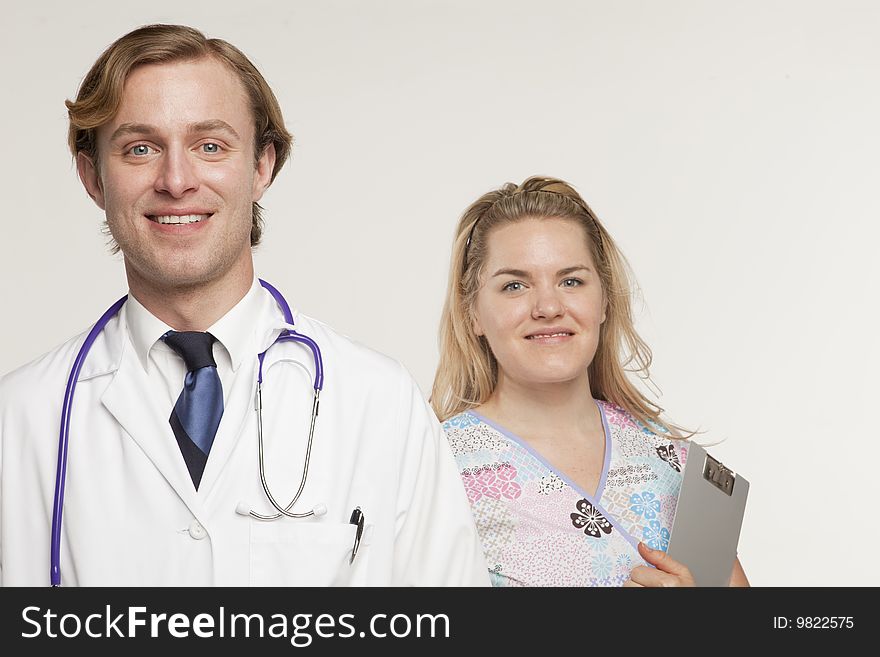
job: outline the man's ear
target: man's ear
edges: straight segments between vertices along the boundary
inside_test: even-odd
[[[258,202],[272,181],[272,175],[276,159],[276,153],[274,144],[270,143],[265,149],[256,163],[253,191],[253,202]]]
[[[101,210],[105,210],[105,201],[103,189],[101,182],[100,176],[92,159],[81,150],[77,155],[76,161],[78,174],[81,181],[86,191],[91,198]]]

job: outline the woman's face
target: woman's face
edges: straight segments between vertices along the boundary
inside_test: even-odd
[[[583,227],[574,220],[552,218],[548,219],[527,219],[493,229],[488,236],[487,254],[475,303],[473,327],[477,335],[485,336],[499,364],[499,383],[503,377],[525,386],[568,382],[581,378],[588,381],[587,369],[596,352],[601,324],[605,319],[604,295]]]

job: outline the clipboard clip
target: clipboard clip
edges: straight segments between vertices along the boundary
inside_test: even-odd
[[[723,465],[723,464],[706,453],[706,458],[703,469],[703,477],[720,491],[728,496],[732,496],[735,484],[736,477],[736,473]]]

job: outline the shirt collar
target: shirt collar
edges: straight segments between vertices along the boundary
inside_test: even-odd
[[[151,349],[166,332],[173,329],[152,314],[133,295],[129,290],[128,298],[125,305],[126,322],[130,338],[136,354],[144,370],[148,371],[148,360]]]
[[[255,328],[260,324],[262,319],[260,294],[261,286],[255,278],[247,294],[232,308],[212,325],[208,330],[226,349],[229,354],[233,371],[237,370],[246,355],[254,356],[254,348],[253,339]]]
[[[245,296],[231,309],[211,326],[208,330],[228,352],[233,370],[237,370],[245,357],[255,349],[254,338],[261,343],[266,340],[262,335],[254,336],[259,326],[268,323],[274,333],[285,326],[280,310],[271,298],[268,292],[263,291],[259,281],[255,278],[251,287]],[[126,309],[126,318],[130,337],[137,356],[145,370],[148,370],[149,355],[151,350],[166,332],[173,329],[156,317],[129,293]],[[260,333],[265,333],[266,325]]]

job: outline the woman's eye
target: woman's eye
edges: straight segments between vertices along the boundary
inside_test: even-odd
[[[584,282],[580,279],[576,278],[567,278],[562,281],[562,285],[565,287],[575,287],[580,285]]]
[[[215,154],[219,153],[221,149],[219,145],[215,143],[206,143],[202,145],[203,151],[208,154]]]
[[[504,285],[502,289],[504,291],[513,291],[513,292],[521,290],[523,288],[523,284],[517,281],[513,281]]]
[[[142,144],[131,147],[129,150],[129,153],[136,156],[142,156],[150,154],[152,149],[147,145]]]

